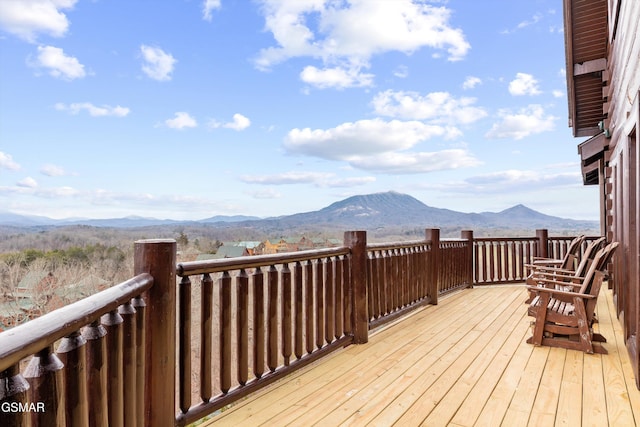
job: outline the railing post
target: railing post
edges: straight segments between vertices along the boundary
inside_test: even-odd
[[[145,407],[145,419],[142,425],[153,426],[175,426],[175,399],[176,389],[175,385],[176,353],[176,282],[175,278],[176,258],[176,241],[171,239],[162,240],[161,239],[135,241],[134,274],[148,273],[154,277],[154,284],[147,292],[145,296],[146,304],[146,344]]]
[[[367,252],[367,242],[366,231],[348,231],[344,233],[344,246],[351,248],[351,282],[350,291],[352,296],[351,299],[353,306],[353,332],[355,344],[363,344],[368,342],[368,307],[367,284],[367,270],[366,266]]]
[[[439,282],[440,254],[440,229],[433,228],[431,229],[426,229],[425,234],[425,239],[431,242],[430,262],[428,266],[429,284],[428,292],[431,298],[431,304],[438,305]]]
[[[544,258],[548,258],[548,229],[536,229],[536,237],[538,241],[538,247],[535,256]]]
[[[469,288],[473,287],[474,283],[474,236],[472,230],[461,230],[461,238],[467,240],[468,244],[466,254],[467,263],[466,278],[467,283]]]

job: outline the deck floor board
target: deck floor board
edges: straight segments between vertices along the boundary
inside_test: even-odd
[[[258,392],[205,422],[203,426],[310,426],[383,426],[442,425],[466,427],[477,426],[553,426],[564,425],[637,426],[640,414],[640,392],[636,388],[609,290],[604,289],[598,301],[599,323],[595,326],[607,339],[608,355],[590,355],[572,350],[532,346],[524,342],[531,332],[531,318],[526,315],[526,292],[523,286],[495,286],[465,290],[442,299],[437,306],[429,306],[372,333],[368,344],[347,347]]]

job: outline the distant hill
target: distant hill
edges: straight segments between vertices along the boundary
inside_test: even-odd
[[[544,228],[556,230],[595,230],[599,228],[597,221],[584,221],[555,217],[541,213],[520,204],[499,212],[466,213],[445,209],[431,207],[409,195],[391,191],[381,193],[353,196],[316,211],[263,219],[247,216],[216,216],[197,221],[177,221],[168,219],[162,220],[152,218],[132,217],[109,219],[54,220],[50,218],[18,215],[0,212],[0,225],[19,227],[48,226],[57,226],[77,224],[102,227],[126,228],[171,225],[191,225],[212,226],[224,228],[248,228],[268,233],[290,233],[317,230],[356,229],[374,229],[439,228],[460,228],[481,229],[489,228],[529,230]]]
[[[229,216],[219,215],[208,218],[200,220],[197,222],[208,223],[216,223],[221,222],[223,223],[249,221],[262,219],[255,216],[249,216],[241,215]]]
[[[411,196],[395,192],[387,192],[353,196],[337,202],[317,211],[296,214],[273,219],[272,221],[285,222],[292,226],[311,225],[339,225],[354,228],[372,228],[390,226],[402,226],[419,225],[430,226],[460,224],[468,223],[468,214],[445,209],[430,207]]]
[[[598,221],[584,221],[561,218],[540,213],[521,204],[499,212],[466,213],[429,206],[409,195],[392,191],[388,192],[354,196],[334,203],[320,210],[257,221],[265,226],[289,227],[295,229],[307,227],[338,227],[354,229],[370,229],[390,227],[412,227],[435,228],[448,227],[529,229],[543,228],[564,230],[598,228]],[[258,224],[254,220],[253,227]]]

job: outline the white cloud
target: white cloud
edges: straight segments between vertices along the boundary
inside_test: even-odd
[[[442,184],[433,184],[425,183],[420,185],[421,188],[437,190],[449,193],[453,192],[469,194],[478,193],[493,193],[498,194],[531,192],[543,190],[548,191],[560,187],[582,187],[581,173],[573,167],[569,171],[537,170],[519,170],[513,169],[472,176],[461,181]]]
[[[77,0],[2,0],[0,3],[0,28],[29,42],[36,42],[37,34],[42,33],[55,37],[61,37],[65,35],[69,26],[69,22],[66,15],[61,11],[73,8]]]
[[[38,185],[37,181],[31,177],[27,177],[16,183],[18,184],[15,184],[20,187],[29,188],[36,188]]]
[[[510,34],[536,24],[541,21],[543,17],[543,13],[536,13],[530,19],[519,22],[513,29],[506,29],[501,32],[503,34]],[[554,14],[553,12],[549,14]]]
[[[251,123],[250,119],[241,114],[237,113],[233,115],[233,121],[225,124],[222,126],[224,127],[239,131],[243,130],[249,127]]]
[[[233,114],[233,121],[225,123],[220,123],[215,120],[211,120],[208,125],[212,128],[220,128],[220,127],[232,129],[237,131],[241,131],[247,128],[251,125],[250,119],[239,113]]]
[[[207,21],[211,21],[212,19],[212,11],[221,8],[221,0],[204,0],[203,3],[203,19]]]
[[[454,61],[464,58],[470,46],[461,30],[450,26],[449,21],[451,13],[449,9],[411,0],[377,1],[354,0],[348,1],[302,0],[261,0],[266,30],[272,33],[277,45],[259,51],[255,64],[260,69],[267,69],[290,58],[307,57],[321,60],[325,74],[319,73],[320,67],[310,68],[302,75],[309,79],[334,80],[327,74],[331,69],[334,74],[340,69],[350,71],[346,75],[359,76],[360,70],[369,66],[371,56],[391,51],[397,51],[410,54],[425,47],[447,51],[449,60]],[[335,84],[328,84],[321,87],[342,87]],[[360,85],[363,79],[355,79]]]
[[[480,78],[473,76],[468,76],[463,83],[462,87],[466,90],[475,88],[478,85],[482,83],[482,81]]]
[[[245,175],[240,177],[241,181],[251,184],[272,185],[310,184],[320,187],[327,187],[344,188],[364,185],[376,181],[376,178],[371,176],[357,177],[350,177],[342,178],[338,177],[333,173],[316,172],[306,171],[302,172],[298,171],[293,171],[270,175]]]
[[[541,13],[536,13],[530,20],[526,20],[521,22],[517,25],[517,28],[520,29],[533,25],[534,25],[539,22],[542,18],[543,17]]]
[[[271,188],[266,188],[268,189],[263,189],[259,190],[246,192],[246,194],[248,194],[254,198],[259,199],[277,199],[282,197],[282,194]]]
[[[359,67],[344,68],[338,67],[319,69],[313,66],[306,66],[300,74],[301,81],[322,89],[334,87],[339,89],[351,87],[359,87],[372,86],[374,75],[361,72]]]
[[[65,170],[65,169],[59,166],[52,164],[48,164],[43,166],[40,170],[41,173],[47,176],[53,177],[56,176],[63,176],[68,174]]]
[[[333,176],[333,173],[327,173],[304,171],[306,172],[288,172],[271,175],[249,175],[241,176],[240,180],[246,183],[268,185],[283,185],[296,184],[313,183],[318,181],[325,180]]]
[[[462,149],[434,152],[418,152],[408,151],[420,143],[434,137],[445,137],[453,131],[448,127],[426,124],[419,121],[407,121],[374,119],[342,124],[332,129],[293,129],[287,135],[284,146],[287,151],[293,154],[301,154],[329,160],[345,161],[355,168],[384,173],[421,173],[453,168],[473,166],[480,163],[470,154]]]
[[[186,112],[176,112],[174,118],[165,120],[165,125],[170,128],[180,130],[186,128],[193,128],[197,127],[197,121]]]
[[[494,124],[490,130],[484,135],[490,139],[512,138],[518,140],[531,135],[553,130],[556,117],[546,114],[543,107],[537,104],[533,104],[514,113],[508,110],[500,110],[498,114],[500,118],[499,122]]]
[[[376,178],[372,176],[366,176],[362,177],[352,177],[332,179],[328,181],[327,186],[334,188],[347,188],[357,186],[365,185],[376,181]]]
[[[12,156],[1,151],[0,152],[0,168],[15,171],[21,169],[20,165],[13,160]]]
[[[409,71],[408,67],[404,65],[400,65],[394,70],[393,75],[396,77],[401,78],[405,78],[409,76]]]
[[[423,96],[416,92],[387,90],[376,95],[372,102],[376,114],[391,117],[416,120],[428,120],[433,123],[468,124],[478,120],[488,115],[484,109],[474,106],[476,98],[464,97],[457,99],[447,92],[434,92]]]
[[[553,96],[557,98],[561,98],[565,96],[565,92],[562,90],[553,90],[552,93]]]
[[[67,105],[63,103],[57,103],[55,106],[56,110],[63,111],[67,111],[73,114],[79,114],[82,110],[86,110],[88,114],[94,117],[102,117],[106,116],[125,117],[130,113],[130,109],[125,107],[117,106],[113,107],[108,105],[98,106],[86,102],[84,103],[74,103]]]
[[[438,171],[456,169],[476,166],[482,163],[466,150],[462,149],[449,149],[435,152],[394,152],[355,158],[350,163],[355,167],[369,171],[390,174],[407,174],[426,173]]]
[[[538,87],[538,82],[532,75],[524,73],[517,73],[515,79],[509,83],[509,91],[512,95],[516,96],[529,95],[535,95],[542,94]]]
[[[48,69],[50,75],[54,77],[69,81],[79,78],[84,78],[86,74],[84,67],[75,57],[66,55],[63,49],[51,46],[39,46],[37,60],[31,65],[37,67]]]
[[[397,150],[409,149],[418,143],[433,137],[445,135],[446,130],[443,126],[428,125],[418,121],[408,121],[373,119],[354,122],[348,122],[331,129],[317,129],[313,130],[309,128],[300,129],[296,128],[289,132],[285,141],[285,147],[289,152],[303,154],[333,160],[348,160],[354,156],[370,155]]]
[[[140,45],[140,49],[144,62],[142,69],[147,76],[155,80],[162,81],[166,81],[171,80],[172,76],[171,75],[174,69],[174,66],[177,61],[171,54],[164,52],[161,48],[144,45]]]

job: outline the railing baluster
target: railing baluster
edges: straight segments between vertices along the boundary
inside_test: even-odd
[[[256,378],[261,378],[264,372],[265,361],[264,354],[265,349],[264,310],[264,276],[262,271],[258,266],[253,274],[254,298],[254,307],[253,320],[254,322],[253,331],[254,351],[253,349],[254,359],[253,369]]]
[[[231,344],[232,340],[231,331],[232,306],[231,289],[231,277],[228,271],[224,271],[219,281],[220,285],[219,293],[220,309],[220,347],[219,351],[220,357],[220,388],[223,393],[227,393],[231,387],[231,355],[232,351]]]
[[[249,318],[248,314],[249,294],[249,281],[248,276],[245,270],[242,268],[236,277],[237,289],[236,297],[238,310],[237,311],[237,353],[238,357],[237,374],[239,385],[245,385],[248,380],[248,369],[249,365],[248,358],[248,333],[249,327],[248,322]]]
[[[334,302],[334,273],[333,262],[331,258],[327,258],[324,265],[325,287],[325,305],[326,303],[325,312],[325,340],[328,345],[332,342],[335,331],[334,316],[335,303]]]
[[[343,327],[345,335],[351,335],[353,331],[353,302],[351,288],[352,281],[351,276],[352,267],[351,266],[352,261],[350,256],[346,255],[343,259],[343,280],[342,280],[344,292],[344,300]]]
[[[136,362],[136,311],[130,301],[119,307],[119,313],[123,318],[123,385],[124,423],[128,426],[134,426],[137,424],[136,411]]]
[[[288,266],[288,263],[284,263],[281,271],[282,293],[282,353],[284,360],[284,365],[287,366],[289,365],[292,352],[292,309],[291,305],[292,301],[291,272]]]
[[[474,284],[478,283],[482,283],[483,279],[481,275],[481,271],[480,266],[482,258],[482,243],[474,240],[472,243],[474,264],[473,269],[474,280]]]
[[[371,254],[373,261],[373,272],[374,276],[371,280],[374,286],[374,292],[376,292],[378,296],[378,307],[374,310],[370,309],[369,311],[377,316],[377,313],[385,312],[387,304],[387,296],[384,292],[384,260],[381,255],[382,251],[374,250]],[[345,268],[349,268],[349,258],[344,259]],[[370,315],[369,320],[374,319]]]
[[[60,344],[56,352],[64,366],[63,372],[65,388],[65,406],[66,410],[65,417],[68,426],[84,425],[88,424],[87,391],[86,364],[86,340],[81,336],[80,331],[76,331],[61,340]]]
[[[212,375],[212,356],[213,338],[212,334],[213,322],[213,280],[208,272],[202,275],[201,284],[201,313],[200,336],[201,343],[200,346],[200,397],[203,402],[207,402],[213,395]]]
[[[402,248],[400,251],[400,279],[402,291],[402,300],[400,306],[405,308],[410,302],[410,292],[408,276],[409,271],[408,268],[408,264],[409,252],[408,248]]]
[[[146,364],[146,302],[140,295],[133,298],[132,304],[136,312],[136,365],[136,414],[137,426],[144,426],[145,404],[145,398],[146,394],[145,390]]]
[[[107,333],[106,329],[101,325],[98,319],[83,329],[82,335],[87,342],[86,346],[87,360],[88,404],[89,426],[108,426],[107,378],[107,358],[105,337]],[[142,404],[142,408],[144,408],[144,402],[135,402],[138,405]],[[142,389],[143,383],[139,383]]]
[[[269,269],[267,277],[268,289],[268,306],[267,329],[267,365],[271,372],[275,371],[278,365],[278,282],[278,272],[274,265],[271,265]]]
[[[515,268],[516,274],[514,280],[524,280],[523,263],[523,256],[524,258],[523,249],[523,243],[520,241],[514,241],[515,249]]]
[[[32,412],[31,424],[40,427],[56,427],[65,425],[65,407],[63,373],[64,365],[53,351],[52,345],[46,347],[33,356],[24,373],[24,378],[29,382],[29,402],[40,402],[44,404],[45,411],[41,412]]]
[[[182,413],[186,413],[191,406],[191,281],[188,275],[181,279],[179,286],[179,309],[178,318],[179,326],[178,330],[179,338],[179,349],[178,368],[179,372],[178,376],[179,380],[179,408]]]
[[[502,264],[502,250],[503,246],[501,242],[497,242],[496,245],[496,257],[495,261],[496,265],[496,273],[495,277],[501,282],[504,278],[504,268]]]
[[[344,297],[343,280],[343,261],[341,257],[337,256],[335,258],[335,309],[334,313],[335,325],[335,338],[338,339],[343,335],[343,316],[344,310],[343,301]]]
[[[377,252],[373,251],[367,258],[367,269],[368,309],[369,314],[368,315],[369,319],[374,319],[378,317],[379,308],[378,306],[379,298],[377,298],[378,287],[377,284],[377,269],[375,256]]]
[[[20,373],[19,363],[0,373],[0,403],[2,404],[15,402],[25,404],[28,402],[28,396],[29,384]],[[27,427],[31,425],[30,413],[26,411],[6,411],[2,410],[2,419],[5,426]],[[42,410],[47,411],[43,404],[37,403],[41,405]]]
[[[323,339],[324,335],[324,296],[323,263],[323,259],[317,259],[315,268],[314,289],[316,297],[316,318],[315,322],[316,326],[316,347],[319,349],[323,347],[324,341]]]
[[[295,353],[297,359],[301,359],[303,354],[303,282],[302,267],[299,261],[296,261],[294,266],[295,296],[295,337],[294,341]]]
[[[108,379],[107,383],[109,408],[108,414],[109,426],[122,426],[124,422],[123,413],[123,357],[122,353],[123,339],[122,318],[116,309],[102,316],[101,320],[103,325],[107,331],[106,339],[107,355],[107,365]]]
[[[384,310],[384,314],[390,313],[395,304],[394,299],[393,292],[392,279],[392,266],[391,251],[389,250],[382,251],[383,261],[383,269],[382,276],[384,279],[384,286],[383,286],[386,303],[386,306]]]
[[[307,353],[312,353],[314,350],[314,306],[313,281],[314,283],[313,274],[313,265],[311,260],[307,260],[304,267],[305,273],[305,319],[306,349]]]

